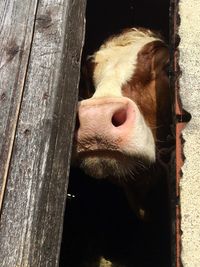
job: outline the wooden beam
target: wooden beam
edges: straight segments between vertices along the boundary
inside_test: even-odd
[[[21,89],[20,97],[16,100],[18,107],[13,111],[15,120],[11,139],[4,130],[5,141],[9,138],[10,156],[3,148],[4,158],[1,174],[6,178],[6,184],[2,208],[0,231],[0,267],[53,266],[58,266],[62,229],[63,217],[67,190],[69,167],[73,134],[74,123],[76,112],[77,93],[81,52],[83,44],[85,1],[71,0],[42,1],[31,1],[21,2],[21,13],[14,12],[14,7],[12,12],[17,16],[16,23],[12,25],[13,33],[15,24],[22,20],[21,16],[26,16],[24,24],[20,24],[23,30],[30,31],[29,43],[25,45],[23,50],[19,49],[23,53],[27,52],[26,67],[23,66],[23,84],[21,75],[14,73],[18,78]],[[3,85],[4,90],[10,88],[8,78],[12,76],[13,68],[18,69],[16,65],[23,64],[17,60],[11,64],[15,67],[6,70]],[[14,82],[12,99],[16,99],[14,93],[19,90],[19,84]],[[9,6],[13,2],[17,6],[19,1],[15,0],[4,3]],[[9,115],[5,123],[9,124],[13,117]],[[33,8],[27,14],[29,4]],[[32,21],[31,27],[26,21]],[[12,101],[7,100],[11,108]],[[14,34],[18,37],[18,31]]]

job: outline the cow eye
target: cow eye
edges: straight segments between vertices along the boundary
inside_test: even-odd
[[[172,76],[173,72],[172,67],[170,63],[167,63],[164,67],[164,72],[165,72],[167,76]]]

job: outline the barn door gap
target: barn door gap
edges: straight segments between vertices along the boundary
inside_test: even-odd
[[[170,164],[170,177],[168,183],[165,184],[165,196],[163,200],[164,206],[158,202],[158,215],[155,223],[141,221],[131,210],[123,191],[120,187],[105,180],[97,180],[86,175],[79,169],[72,166],[70,174],[63,236],[60,259],[60,267],[130,267],[134,266],[143,267],[176,267],[176,232],[172,229],[176,223],[176,188],[175,167],[170,159],[170,154],[166,158],[166,164]],[[87,0],[86,25],[86,32],[85,43],[82,58],[83,63],[89,55],[96,51],[105,39],[114,34],[119,33],[122,29],[132,27],[142,27],[161,32],[166,41],[171,40],[172,33],[170,29],[171,25],[169,11],[171,4],[171,13],[173,17],[174,8],[169,0],[162,1],[158,0],[147,1],[143,0],[129,0],[117,2],[113,0],[107,1],[105,0],[97,1]],[[173,153],[175,144],[175,132],[171,136],[166,148]],[[174,93],[172,93],[171,100],[171,106],[174,106]],[[171,117],[175,118],[175,110],[173,107]],[[172,130],[175,131],[175,120],[172,123]],[[173,86],[173,80],[170,85]]]

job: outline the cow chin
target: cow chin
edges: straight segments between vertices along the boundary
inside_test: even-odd
[[[82,160],[80,166],[81,170],[82,168],[86,174],[94,178],[101,179],[106,178],[112,175],[113,176],[119,176],[120,172],[120,171],[117,160],[116,159],[112,159],[97,157],[98,156],[94,157],[88,157]]]
[[[112,150],[112,157],[111,155],[107,155],[101,156],[98,154],[88,155],[84,157],[80,160],[80,168],[88,175],[92,177],[97,179],[112,178],[122,181],[133,180],[135,180],[135,174],[137,174],[138,170],[145,171],[147,170],[152,162],[147,157],[140,155],[142,156],[133,156],[125,155],[122,153],[117,152],[115,153],[114,154]]]

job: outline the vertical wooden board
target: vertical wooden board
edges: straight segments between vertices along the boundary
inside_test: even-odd
[[[81,49],[83,45],[84,25],[85,1],[71,0],[41,0],[38,6],[31,53],[25,87],[20,112],[13,152],[1,217],[0,236],[0,267],[21,266],[53,267],[58,266],[59,252],[61,240],[63,218],[67,188],[70,156],[76,107]]]
[[[6,183],[7,172],[11,154],[14,137],[21,100],[23,91],[30,51],[37,5],[38,0],[27,0],[26,2],[14,0],[6,0],[4,1],[0,1],[0,210],[2,201],[4,188]]]

